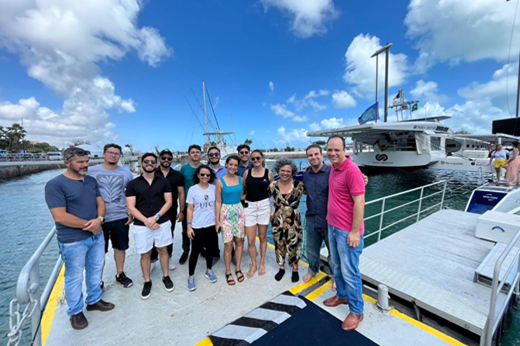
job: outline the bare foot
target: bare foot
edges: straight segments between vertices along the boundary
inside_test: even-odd
[[[247,273],[246,275],[248,278],[252,278],[254,276],[254,272],[255,273],[257,268],[256,265],[252,265],[250,269]]]
[[[266,273],[265,265],[261,264],[260,264],[259,268],[258,275],[261,276],[265,275]]]
[[[309,273],[307,273],[303,278],[303,282],[307,283],[308,282],[312,279],[313,276]]]
[[[334,281],[333,280],[332,291],[335,292],[337,291],[336,285],[336,282]]]

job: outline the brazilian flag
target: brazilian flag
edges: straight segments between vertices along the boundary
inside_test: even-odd
[[[412,113],[413,112],[418,110],[418,104],[414,104],[411,109]]]

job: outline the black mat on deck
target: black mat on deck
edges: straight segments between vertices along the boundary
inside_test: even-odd
[[[272,346],[276,345],[291,346],[313,345],[342,346],[346,345],[353,346],[377,346],[377,344],[356,331],[344,332],[341,328],[341,321],[329,313],[303,297],[298,297],[306,302],[307,306],[303,309],[256,341],[251,344],[255,346]]]

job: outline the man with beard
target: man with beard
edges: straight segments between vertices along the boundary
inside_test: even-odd
[[[87,310],[109,311],[115,308],[113,304],[101,300],[101,276],[104,263],[104,237],[102,233],[102,225],[105,214],[105,204],[101,196],[96,179],[87,175],[90,152],[77,147],[72,147],[64,150],[63,157],[67,169],[65,173],[54,178],[45,185],[45,199],[56,225],[58,245],[65,267],[65,279],[64,283],[65,295],[68,307],[67,313],[70,317],[71,326],[75,329],[85,329],[89,324],[83,313],[84,302],[83,297],[83,274],[85,274],[87,296],[86,300]]]
[[[174,237],[175,221],[182,222],[185,217],[185,211],[184,207],[185,203],[184,178],[180,173],[171,168],[171,164],[173,159],[173,155],[171,151],[166,149],[159,152],[159,160],[160,164],[155,173],[158,176],[163,177],[168,180],[171,186],[172,198],[172,205],[168,211],[168,217],[171,223],[171,230],[172,238]],[[172,256],[173,250],[173,243],[168,245],[167,249],[169,257],[169,269],[173,271],[176,267]],[[154,245],[151,255],[151,262],[154,263],[158,260],[158,253],[156,248]],[[178,206],[182,207],[177,215],[177,210]]]
[[[220,163],[221,156],[221,152],[219,148],[215,147],[210,147],[208,151],[208,164],[211,170],[215,173],[216,177],[216,179],[211,184],[215,185],[217,180],[221,178],[227,174],[227,172],[226,168],[222,165]]]
[[[124,270],[125,257],[126,251],[129,247],[129,224],[133,222],[132,216],[128,214],[126,203],[125,190],[126,186],[134,178],[129,169],[118,165],[122,152],[121,146],[111,143],[104,146],[103,153],[104,163],[90,168],[88,174],[96,179],[99,187],[100,192],[106,206],[105,222],[102,227],[105,241],[105,255],[108,251],[109,238],[112,243],[112,247],[114,251],[114,258],[117,272],[116,279],[124,288],[130,288],[133,284],[132,280],[125,275]]]
[[[145,153],[141,159],[143,173],[128,184],[126,191],[127,206],[129,213],[133,215],[134,219],[134,231],[136,252],[141,254],[141,268],[145,281],[141,295],[142,300],[150,298],[152,283],[150,277],[150,259],[152,247],[155,245],[159,253],[164,285],[166,290],[170,292],[174,290],[174,285],[169,276],[167,246],[172,244],[171,223],[168,217],[167,213],[172,204],[171,187],[170,183],[164,178],[155,174],[155,169],[157,161],[156,155],[152,153]]]
[[[186,196],[191,186],[192,187],[194,185],[193,176],[196,170],[201,164],[200,160],[201,156],[201,148],[198,144],[193,144],[189,146],[188,151],[190,162],[182,166],[180,172],[184,178],[184,189]],[[179,264],[184,264],[188,258],[189,253],[190,249],[190,239],[187,234],[187,223],[185,217],[182,222],[182,230],[183,228],[182,237],[182,244],[183,252],[179,260]],[[185,204],[182,208],[186,209],[187,205]]]
[[[238,169],[236,173],[237,175],[243,177],[245,171],[253,167],[253,165],[250,159],[250,151],[251,151],[250,147],[246,144],[242,144],[237,147],[238,155],[239,156],[241,161],[239,165]]]

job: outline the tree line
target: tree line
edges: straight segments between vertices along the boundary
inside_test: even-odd
[[[25,129],[19,124],[14,123],[12,126],[6,127],[0,126],[0,149],[15,152],[25,150],[23,151],[40,152],[47,152],[55,150],[59,150],[59,148],[48,143],[44,142],[36,143],[32,143],[25,139],[27,133]]]

